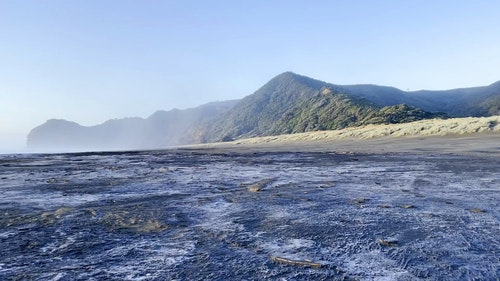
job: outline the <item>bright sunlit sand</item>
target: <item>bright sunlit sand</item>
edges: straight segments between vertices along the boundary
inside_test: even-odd
[[[326,151],[349,152],[379,153],[398,152],[472,153],[489,154],[500,154],[500,116],[491,116],[493,117],[439,119],[425,120],[402,124],[374,125],[328,131],[318,131],[286,135],[259,137],[238,140],[230,142],[189,146],[193,148],[236,149],[241,151],[248,150],[283,151]]]

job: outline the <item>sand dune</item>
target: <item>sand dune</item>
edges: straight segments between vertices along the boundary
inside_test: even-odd
[[[310,151],[348,153],[446,153],[476,155],[499,157],[500,153],[500,115],[491,117],[473,118],[434,119],[402,124],[378,125],[370,125],[359,127],[328,131],[318,131],[286,135],[259,137],[238,140],[230,142],[206,144],[183,147],[189,149],[217,152],[235,152],[239,153],[287,151]]]
[[[232,143],[239,144],[254,144],[274,142],[299,141],[326,140],[341,140],[350,138],[361,139],[369,139],[392,136],[392,137],[415,136],[461,136],[489,132],[500,132],[500,116],[475,118],[474,117],[446,119],[435,119],[418,121],[410,123],[382,125],[370,125],[339,130],[325,131],[318,131],[294,134],[275,136],[260,137],[238,140]]]

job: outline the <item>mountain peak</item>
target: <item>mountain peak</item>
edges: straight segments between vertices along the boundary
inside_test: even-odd
[[[328,85],[327,83],[322,81],[313,79],[306,76],[300,75],[290,71],[288,71],[278,75],[273,78],[257,91],[258,92],[262,90],[269,91],[272,89],[276,90],[290,87],[295,88],[299,86],[305,87],[317,90],[321,89],[323,87]]]
[[[500,85],[500,80],[498,81],[497,81],[489,85],[489,87],[499,87]]]
[[[305,80],[316,81],[320,82],[325,83],[325,82],[314,79],[307,76],[301,75],[291,71],[286,71],[274,77],[271,81],[275,79],[282,80],[296,80],[303,81]]]
[[[273,79],[277,78],[281,78],[292,79],[300,76],[302,76],[294,72],[290,71],[286,71],[282,73],[275,76]]]

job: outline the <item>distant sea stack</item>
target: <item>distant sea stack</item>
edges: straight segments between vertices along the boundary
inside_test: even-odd
[[[52,119],[32,130],[26,139],[30,149],[58,151],[159,149],[174,145],[231,140],[250,137],[297,133],[311,131],[340,129],[370,124],[389,124],[404,123],[433,118],[462,117],[480,117],[500,115],[500,81],[487,86],[439,91],[421,91],[409,92],[390,87],[374,85],[335,85],[290,72],[285,72],[273,78],[254,93],[240,100],[210,103],[194,108],[183,110],[157,111],[146,119],[138,118],[113,119],[99,125],[86,127],[70,121]]]

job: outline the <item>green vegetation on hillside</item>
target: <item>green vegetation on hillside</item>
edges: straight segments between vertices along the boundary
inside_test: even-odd
[[[375,104],[366,99],[344,93],[342,88],[288,72],[278,76],[265,85],[252,95],[244,99],[210,126],[206,130],[202,141],[224,141],[246,137],[273,135],[295,133],[318,130],[325,130],[340,129],[351,126],[358,126],[366,124],[384,124],[409,122],[443,115],[429,113],[422,110],[404,105],[398,105],[382,107]]]

